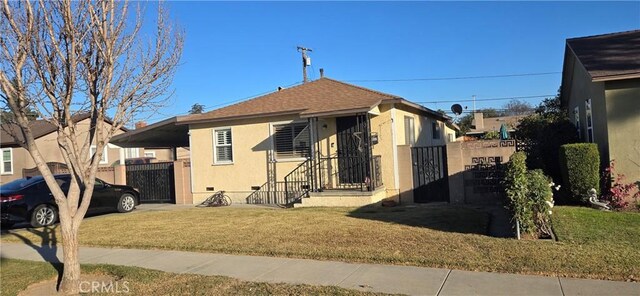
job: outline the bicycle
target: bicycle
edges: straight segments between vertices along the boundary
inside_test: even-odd
[[[212,195],[196,206],[197,207],[209,207],[228,206],[232,204],[231,198],[227,195],[226,196],[225,191],[218,191]]]

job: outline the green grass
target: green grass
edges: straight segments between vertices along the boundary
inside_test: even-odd
[[[607,213],[589,209],[566,207],[554,207],[554,223],[560,242],[534,241],[494,238],[485,235],[488,219],[486,214],[465,208],[450,206],[434,207],[365,209],[315,208],[284,210],[253,208],[197,208],[166,212],[152,211],[106,216],[85,220],[81,228],[80,239],[82,245],[91,246],[177,250],[275,256],[353,262],[378,263],[472,270],[622,280],[640,278],[640,253],[637,248],[640,235],[640,213]],[[18,236],[40,245],[42,239],[39,235],[24,230],[1,237],[3,241],[22,241]],[[41,232],[42,228],[31,231]]]
[[[125,284],[129,291],[128,295],[383,295],[327,286],[296,285],[248,282],[220,276],[208,276],[188,274],[179,274],[163,272],[141,268],[109,265],[81,265],[83,274],[107,275],[115,279],[123,294]],[[16,295],[31,284],[57,278],[57,271],[48,263],[2,258],[0,262],[0,275],[2,287],[2,295]]]

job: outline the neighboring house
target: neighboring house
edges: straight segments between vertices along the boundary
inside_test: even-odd
[[[35,164],[27,150],[21,147],[12,134],[19,134],[19,128],[15,125],[7,123],[2,125],[0,129],[0,149],[2,153],[2,164],[0,167],[0,183],[3,184],[10,181],[24,177],[22,173],[35,169]],[[65,163],[57,143],[57,138],[56,127],[45,120],[34,120],[29,123],[40,152],[48,163]],[[163,158],[170,160],[172,155],[170,150],[163,149],[157,150],[148,150],[136,148],[121,148],[112,144],[108,144],[105,148],[99,164],[102,168],[119,164],[124,164],[124,159],[146,156],[148,155],[157,158]],[[77,124],[79,138],[86,138],[90,123],[90,115],[86,113],[73,116],[73,119]],[[118,134],[124,133],[128,130],[123,128],[115,133]],[[95,146],[91,145],[90,149],[91,153],[95,153]],[[104,124],[113,124],[109,121],[105,120]]]
[[[198,203],[216,191],[223,190],[237,202],[260,203],[290,203],[303,201],[303,205],[363,205],[377,202],[385,198],[396,198],[399,193],[398,145],[423,146],[445,145],[449,134],[456,133],[445,125],[449,117],[399,97],[323,77],[317,80],[287,89],[282,89],[266,95],[206,113],[175,117],[114,138],[112,142],[122,146],[133,146],[142,144],[157,145],[163,142],[179,147],[190,144],[192,190],[194,203]],[[170,133],[175,133],[173,137],[165,137]]]
[[[571,121],[575,124],[577,133],[582,141],[597,143],[600,151],[602,164],[606,165],[610,160],[616,160],[616,171],[627,176],[626,182],[640,182],[640,30],[632,31],[569,39],[566,42],[563,70],[561,93],[562,106],[568,111]]]
[[[502,124],[505,124],[511,138],[516,130],[520,120],[527,116],[525,115],[505,116],[484,118],[484,114],[480,112],[476,112],[472,123],[472,127],[466,134],[467,137],[463,138],[464,141],[480,139],[487,133],[493,131],[499,132],[501,128]]]

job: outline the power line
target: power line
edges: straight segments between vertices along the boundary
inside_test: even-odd
[[[503,97],[491,98],[479,99],[475,99],[476,102],[481,101],[497,101],[502,100],[523,99],[539,98],[548,97],[552,97],[556,95],[554,94],[550,94],[548,95],[541,95],[523,96]],[[452,100],[430,101],[417,101],[416,103],[422,104],[441,103],[446,103],[451,102],[455,103],[460,102],[470,102],[475,101],[472,99],[466,99],[462,100]]]
[[[217,104],[209,106],[204,106],[202,111],[211,109],[222,106],[228,105],[247,100],[254,98],[274,92],[273,90],[269,90],[261,93],[252,95],[231,101],[224,102]],[[158,118],[160,119],[164,119],[175,116],[182,115],[188,115],[188,111],[182,112],[178,112],[170,114],[164,114],[160,112],[156,111],[155,113],[161,116],[154,116],[149,118],[149,120]],[[303,83],[298,81],[282,87],[286,88]]]
[[[539,72],[537,73],[529,73],[511,74],[493,75],[473,76],[451,77],[442,77],[420,78],[391,79],[365,79],[345,80],[343,81],[350,82],[401,82],[424,81],[432,81],[455,80],[483,79],[500,78],[516,77],[537,76],[559,74],[563,72]]]

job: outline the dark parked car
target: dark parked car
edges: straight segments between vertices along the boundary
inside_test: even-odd
[[[52,225],[58,220],[58,209],[51,193],[42,176],[36,176],[16,180],[0,186],[0,216],[3,227],[9,226],[19,222],[25,221],[36,227]],[[96,178],[94,189],[88,213],[107,212],[111,211],[126,212],[132,211],[138,203],[139,193],[134,187],[109,184]],[[70,174],[54,176],[63,191],[68,192],[70,181]]]

